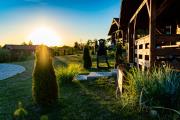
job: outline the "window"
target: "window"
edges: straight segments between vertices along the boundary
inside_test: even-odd
[[[139,58],[140,59],[142,59],[142,55],[140,53]]]
[[[143,44],[139,45],[139,49],[143,49],[143,45],[141,45]]]
[[[145,55],[145,60],[149,60],[149,55]]]

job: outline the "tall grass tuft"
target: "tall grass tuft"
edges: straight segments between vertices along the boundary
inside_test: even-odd
[[[61,84],[66,83],[71,83],[74,78],[79,72],[81,69],[80,65],[75,64],[72,64],[68,65],[68,67],[61,67],[57,68],[56,72],[57,76],[58,79]]]
[[[171,108],[175,109],[179,107],[180,106],[179,102],[180,98],[180,74],[174,71],[169,67],[168,66],[165,68],[159,68],[155,67],[152,71],[144,71],[144,72],[135,68],[132,68],[128,74],[127,77],[127,83],[125,86],[124,85],[125,91],[122,96],[122,100],[123,104],[130,105],[131,107],[140,105],[140,107],[143,106],[148,106],[150,107],[155,106],[159,106]]]

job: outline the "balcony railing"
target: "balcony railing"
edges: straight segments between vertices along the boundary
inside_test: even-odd
[[[156,58],[158,57],[162,57],[166,59],[172,57],[176,59],[178,59],[180,56],[180,35],[157,35],[155,38],[155,48],[154,50],[150,50],[150,39],[149,35],[146,36],[136,40],[135,43],[135,47],[134,54],[135,52],[135,57],[134,59],[137,64],[137,66],[140,65],[144,67],[150,67],[150,60],[149,62],[151,52],[153,51],[153,53]]]

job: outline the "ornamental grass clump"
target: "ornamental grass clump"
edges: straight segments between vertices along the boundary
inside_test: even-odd
[[[36,57],[34,69],[33,73],[32,88],[32,94],[34,102],[40,105],[41,106],[47,106],[52,105],[55,103],[56,103],[58,96],[58,87],[57,83],[54,69],[52,63],[52,59],[51,55],[47,46],[41,45],[36,50]]]
[[[78,74],[81,70],[81,69],[80,65],[75,64],[71,64],[66,67],[61,67],[57,68],[56,72],[57,76],[58,79],[61,84],[68,83],[72,83],[72,81],[77,74],[78,76]]]
[[[127,77],[127,82],[125,86],[124,85],[125,91],[122,96],[122,100],[123,104],[129,105],[132,106],[140,106],[140,108],[145,107],[161,106],[164,107],[176,109],[180,106],[179,99],[180,101],[180,74],[177,72],[173,71],[170,67],[160,68],[155,67],[150,71],[142,71],[135,68],[132,68],[128,74]]]

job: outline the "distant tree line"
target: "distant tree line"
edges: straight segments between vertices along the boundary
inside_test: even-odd
[[[27,44],[24,40],[24,43],[23,41],[21,45],[33,45],[32,41],[30,40]]]

